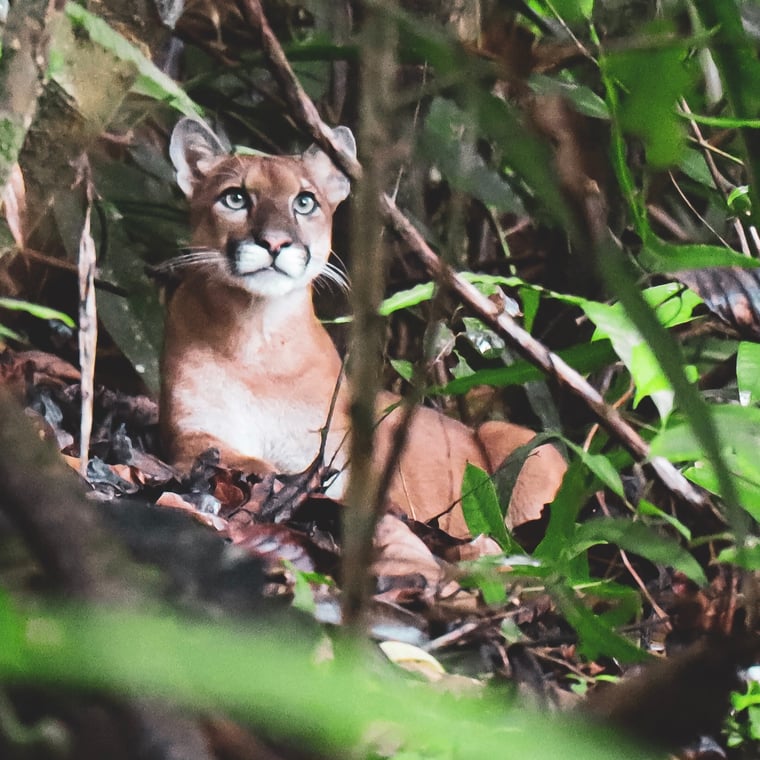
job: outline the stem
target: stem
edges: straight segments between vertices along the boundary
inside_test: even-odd
[[[378,312],[384,294],[385,264],[386,259],[381,220],[376,200],[382,193],[389,179],[387,126],[390,122],[393,78],[395,74],[395,25],[386,10],[369,3],[364,7],[360,66],[361,118],[358,141],[363,154],[364,177],[355,194],[352,212],[352,258],[351,267],[353,324],[348,372],[351,390],[351,421],[350,474],[346,497],[347,508],[344,514],[343,614],[345,623],[357,633],[364,628],[364,616],[369,595],[368,568],[371,564],[378,494],[380,483],[372,461],[375,424],[375,399],[380,386],[383,364],[381,348],[384,335],[384,322]]]

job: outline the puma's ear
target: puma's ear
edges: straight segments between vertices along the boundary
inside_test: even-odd
[[[171,160],[176,170],[177,182],[179,186],[188,198],[192,197],[195,185],[209,170],[213,166],[216,158],[229,154],[229,149],[221,139],[215,135],[205,123],[197,119],[187,117],[179,121],[172,132],[169,151]]]
[[[305,151],[302,158],[315,183],[319,186],[330,204],[335,207],[348,196],[350,189],[350,184],[348,179],[333,163],[326,153],[325,154],[315,143]],[[332,129],[332,136],[337,145],[350,155],[355,158],[357,153],[356,142],[350,128],[339,126]]]

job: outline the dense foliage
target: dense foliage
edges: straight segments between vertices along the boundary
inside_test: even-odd
[[[554,440],[570,463],[562,488],[543,520],[508,532],[502,517],[514,480],[514,465],[490,480],[474,467],[466,473],[463,506],[473,534],[488,533],[504,552],[459,565],[458,578],[496,619],[500,643],[524,645],[546,635],[568,661],[552,677],[561,689],[592,692],[650,654],[720,635],[721,677],[700,686],[719,703],[704,725],[660,731],[630,722],[640,737],[684,744],[727,719],[721,741],[749,758],[758,745],[757,682],[739,688],[730,717],[721,700],[737,668],[754,663],[760,553],[756,538],[760,515],[758,294],[760,73],[757,5],[729,0],[654,3],[629,0],[363,2],[275,0],[263,9],[298,79],[327,124],[348,124],[359,137],[359,161],[376,163],[361,136],[382,147],[385,190],[443,259],[554,354],[546,362],[435,281],[412,245],[386,230],[387,259],[375,268],[384,285],[386,384],[475,424],[490,416],[506,418],[542,430],[533,445]],[[0,127],[23,128],[23,140],[0,138],[5,177],[18,159],[26,186],[7,185],[2,233],[2,339],[18,350],[25,342],[78,363],[80,348],[70,318],[78,309],[75,269],[86,230],[97,248],[97,318],[101,326],[95,382],[123,392],[157,393],[162,311],[154,274],[188,242],[184,210],[166,153],[168,134],[180,114],[204,116],[244,148],[285,155],[303,149],[314,137],[250,21],[247,2],[141,3],[138,13],[113,0],[41,12],[50,39],[32,123],[24,123],[7,92],[0,101]],[[610,757],[603,735],[537,719],[514,705],[504,712],[504,695],[456,703],[389,680],[374,685],[361,655],[311,673],[311,654],[261,632],[245,645],[231,624],[171,624],[155,616],[34,607],[6,572],[14,602],[1,600],[2,678],[170,698],[203,710],[223,708],[280,736],[302,738],[327,755],[365,741],[367,757],[556,756]],[[392,63],[393,89],[378,136],[360,74],[381,56]],[[370,213],[365,202],[338,216],[333,247],[351,274],[363,252],[350,249],[362,213],[380,215],[380,198]],[[349,301],[330,289],[317,292],[318,306],[342,347],[350,346]],[[4,43],[2,85],[19,86],[9,71],[32,65],[6,54],[23,1],[11,8]],[[541,597],[552,610],[554,625],[529,626],[516,612]],[[327,579],[297,573],[296,596],[310,612],[309,590]],[[376,720],[392,726],[388,741],[369,741],[368,728]],[[674,702],[687,702],[688,683],[673,673]],[[12,709],[0,697],[0,732],[9,733]],[[391,33],[379,45],[371,27],[378,18]],[[15,451],[0,452],[12,470]]]

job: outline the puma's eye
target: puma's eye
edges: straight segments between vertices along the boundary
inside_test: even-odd
[[[236,211],[244,209],[249,206],[249,198],[246,192],[241,188],[233,188],[227,190],[222,193],[219,199],[224,206],[231,210]]]
[[[305,191],[298,194],[294,200],[293,207],[295,213],[302,215],[310,215],[318,206],[316,199],[313,193]]]

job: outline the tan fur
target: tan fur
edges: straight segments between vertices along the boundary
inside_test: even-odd
[[[316,456],[342,364],[330,338],[313,313],[310,284],[322,274],[330,253],[332,213],[348,192],[348,183],[322,152],[313,147],[300,157],[229,156],[215,136],[200,122],[184,120],[176,127],[170,148],[180,184],[190,200],[194,244],[220,253],[204,263],[193,264],[169,303],[162,366],[161,427],[170,460],[185,469],[203,449],[216,445],[224,463],[255,472],[295,473],[304,471]],[[532,438],[534,432],[508,423],[488,423],[476,433],[459,422],[425,407],[416,412],[400,462],[389,488],[389,497],[411,516],[423,522],[441,514],[440,527],[456,536],[468,535],[460,508],[448,509],[459,498],[463,470],[468,461],[492,472],[514,449]],[[564,471],[564,463],[555,448],[542,445],[530,457],[520,474],[509,510],[522,521],[536,517],[544,503],[552,499]],[[348,422],[348,391],[342,385],[327,437],[325,461],[344,469]],[[377,446],[380,461],[389,452],[400,413],[395,410],[378,425]],[[225,196],[227,190],[241,188],[249,199],[248,207],[231,211],[220,198],[229,197],[235,207],[241,202],[237,195]],[[339,127],[334,134],[349,150],[356,149],[349,131]],[[378,400],[378,416],[399,399],[386,392]],[[329,492],[339,497],[345,485],[345,473],[332,484]],[[302,193],[311,193],[317,205],[308,215],[295,210],[312,204]]]

